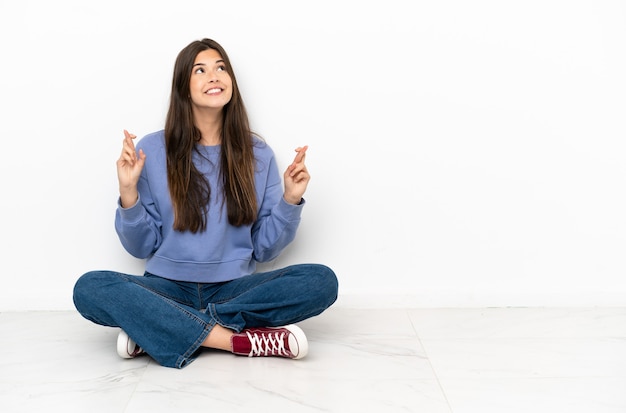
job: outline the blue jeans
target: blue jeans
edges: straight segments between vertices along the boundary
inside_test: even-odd
[[[257,273],[226,282],[214,283],[200,283],[173,281],[146,272],[143,276],[131,275],[110,271],[92,271],[81,276],[75,284],[73,297],[76,308],[83,317],[97,324],[121,328],[143,349],[160,364],[167,367],[182,368],[194,360],[198,355],[201,345],[216,324],[238,332],[249,327],[272,327],[295,323],[320,314],[336,301],[338,290],[338,281],[333,271],[326,266],[315,264],[300,264],[272,271]]]

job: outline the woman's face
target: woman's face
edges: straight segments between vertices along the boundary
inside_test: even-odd
[[[190,81],[190,94],[193,106],[197,109],[205,110],[208,109],[216,109],[221,110],[230,100],[232,96],[232,80],[228,72],[220,54],[214,49],[208,49],[199,53],[196,57],[192,70]]]

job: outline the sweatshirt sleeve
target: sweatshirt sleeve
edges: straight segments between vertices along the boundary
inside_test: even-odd
[[[252,227],[252,238],[254,250],[253,255],[254,259],[259,262],[267,262],[277,257],[284,248],[294,240],[300,221],[303,207],[305,203],[304,198],[299,205],[293,205],[286,202],[283,197],[283,188],[282,181],[273,153],[269,160],[266,174],[265,185],[262,191],[262,200],[257,220]]]
[[[141,178],[138,185],[139,194],[139,198],[135,205],[128,208],[123,208],[118,197],[118,207],[116,211],[115,222],[115,228],[119,238],[124,248],[133,256],[141,259],[149,257],[160,245],[162,240],[161,231],[161,221],[154,204],[146,188],[145,180]]]

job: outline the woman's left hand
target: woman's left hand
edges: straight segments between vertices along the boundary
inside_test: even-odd
[[[305,164],[305,157],[308,146],[299,147],[295,150],[297,153],[292,163],[287,169],[284,174],[284,185],[285,187],[284,198],[286,202],[296,205],[300,203],[303,195],[306,190],[310,177]]]

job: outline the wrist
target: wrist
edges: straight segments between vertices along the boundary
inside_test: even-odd
[[[136,204],[138,200],[138,193],[135,189],[135,191],[124,191],[120,190],[120,203],[123,208],[128,208]]]
[[[284,195],[283,198],[284,199],[286,203],[293,205],[300,205],[302,202],[302,197],[290,197],[286,195]]]

